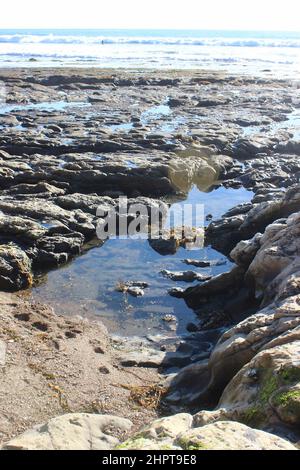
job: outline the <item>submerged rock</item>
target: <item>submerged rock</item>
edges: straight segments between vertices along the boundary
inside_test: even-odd
[[[199,281],[203,281],[203,282],[208,280],[211,279],[211,276],[198,273],[197,273],[193,271],[173,272],[166,270],[162,270],[161,273],[163,276],[168,278],[174,281],[178,281],[191,282],[198,280]]]
[[[132,286],[127,288],[127,293],[133,296],[134,297],[139,297],[144,296],[144,290],[139,287]]]
[[[129,281],[125,282],[119,282],[116,287],[116,291],[124,293],[127,293],[135,297],[139,297],[144,296],[144,289],[148,288],[149,284],[145,282],[139,281]]]

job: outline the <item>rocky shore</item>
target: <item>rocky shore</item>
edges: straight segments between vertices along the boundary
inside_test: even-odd
[[[127,196],[131,202],[143,202],[150,211],[162,205],[167,212],[169,200],[182,200],[193,186],[204,192],[217,186],[252,189],[253,200],[233,207],[219,221],[213,217],[205,232],[205,242],[235,264],[231,270],[211,278],[201,273],[205,260],[185,259],[189,271],[162,273],[173,280],[200,281],[198,285],[172,289],[169,294],[184,299],[199,317],[184,336],[121,339],[109,337],[103,326],[83,319],[57,316],[49,307],[25,302],[21,295],[3,293],[1,299],[0,352],[6,359],[0,362],[1,428],[3,448],[30,449],[184,449],[197,450],[220,449],[296,449],[299,444],[300,388],[300,193],[299,89],[295,83],[204,72],[105,72],[97,70],[28,70],[0,70],[0,79],[6,86],[6,103],[0,110],[0,290],[13,292],[26,289],[34,284],[39,273],[64,264],[88,249],[102,244],[96,237],[98,207],[114,207],[118,213],[118,196]],[[182,241],[173,239],[169,244],[163,239],[149,241],[155,251],[176,250]],[[22,434],[25,429],[48,422]]]

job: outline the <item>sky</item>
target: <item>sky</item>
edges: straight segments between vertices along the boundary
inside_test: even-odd
[[[0,29],[11,28],[90,28],[98,29],[109,28],[126,28],[211,29],[265,30],[300,31],[300,0],[294,0],[187,0],[85,0],[81,2],[77,0],[8,0],[2,8],[0,20]]]

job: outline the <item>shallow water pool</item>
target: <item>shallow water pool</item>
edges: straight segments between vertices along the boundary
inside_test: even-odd
[[[39,284],[28,293],[32,299],[48,303],[56,308],[56,312],[72,315],[77,314],[91,318],[97,317],[106,324],[110,332],[125,335],[135,335],[156,334],[169,332],[172,325],[163,319],[168,314],[175,315],[178,321],[175,333],[180,334],[186,332],[186,325],[196,319],[194,312],[188,308],[183,300],[174,298],[168,295],[168,290],[173,287],[181,287],[185,288],[198,283],[175,282],[162,276],[161,270],[180,271],[192,270],[204,274],[215,275],[230,270],[231,264],[227,259],[225,264],[206,268],[195,268],[181,262],[186,258],[209,260],[224,260],[224,256],[209,247],[191,251],[181,248],[173,255],[163,256],[152,249],[147,240],[137,240],[111,239],[102,246],[94,247],[68,264],[41,277]],[[189,192],[188,197],[179,203],[204,204],[204,215],[212,214],[214,218],[218,218],[230,208],[240,203],[250,201],[254,194],[244,189],[228,189],[220,187],[208,192],[202,192],[194,186]],[[115,288],[118,283],[128,281],[143,281],[149,284],[143,297],[134,298],[127,294],[116,292]]]

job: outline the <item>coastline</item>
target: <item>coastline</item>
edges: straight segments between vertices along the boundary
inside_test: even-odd
[[[219,252],[233,260],[239,267],[192,287],[175,291],[207,322],[196,324],[197,335],[220,327],[226,330],[213,350],[201,356],[187,346],[189,339],[177,338],[171,349],[164,350],[166,339],[156,345],[154,354],[148,343],[139,362],[133,353],[137,345],[133,342],[131,351],[116,353],[104,327],[89,320],[58,316],[48,307],[21,300],[14,294],[1,294],[3,312],[0,330],[8,352],[2,384],[4,427],[3,443],[27,429],[64,413],[112,414],[128,418],[134,423],[130,436],[157,417],[157,410],[138,407],[129,400],[130,391],[113,383],[139,387],[147,382],[161,384],[174,415],[166,425],[175,427],[165,440],[153,435],[154,423],[147,431],[123,444],[125,448],[185,448],[182,442],[188,438],[190,449],[203,426],[225,421],[235,421],[274,433],[267,445],[294,447],[280,441],[276,434],[297,442],[299,369],[297,361],[300,317],[299,304],[299,139],[293,138],[288,115],[299,108],[298,90],[288,81],[253,78],[201,71],[135,71],[81,70],[73,69],[1,69],[0,79],[5,81],[12,113],[2,114],[3,125],[0,148],[2,197],[0,202],[2,238],[15,244],[14,250],[0,254],[13,268],[0,273],[2,285],[12,285],[14,290],[30,287],[35,270],[32,266],[41,264],[53,268],[79,255],[85,242],[92,240],[95,234],[93,211],[95,206],[124,194],[134,201],[145,198],[149,208],[168,196],[180,198],[179,193],[187,193],[193,185],[203,189],[203,173],[206,182],[224,187],[244,187],[254,192],[254,199],[231,210],[220,220],[213,220],[206,231],[207,241]],[[282,393],[297,392],[292,396],[295,422],[285,408],[292,405],[276,403],[273,387],[263,399],[266,415],[261,415],[260,402],[266,373],[275,374],[292,366],[296,371],[290,382],[275,383]],[[87,108],[73,106],[72,113],[78,129],[67,118],[61,123],[62,104],[50,111],[37,104],[70,100],[74,103],[86,102],[98,118],[85,124]],[[173,120],[178,116],[186,120],[175,129],[162,130],[160,121],[168,119],[158,113],[148,121],[143,117],[149,108],[161,105],[167,97]],[[22,384],[15,392],[15,403],[7,410],[11,386],[18,373]],[[131,133],[123,129],[118,133],[111,126],[131,122],[136,124]],[[7,446],[29,448],[35,443],[21,438]],[[42,135],[33,133],[39,122],[47,123]],[[187,408],[194,413],[178,418],[176,412]],[[99,391],[109,398],[102,409]],[[128,435],[128,431],[114,436],[123,442]],[[105,162],[94,159],[100,153],[106,156]],[[23,398],[34,395],[34,403]],[[135,165],[127,166],[128,155]],[[253,369],[262,370],[262,375],[252,373]],[[22,269],[15,269],[22,260]]]

